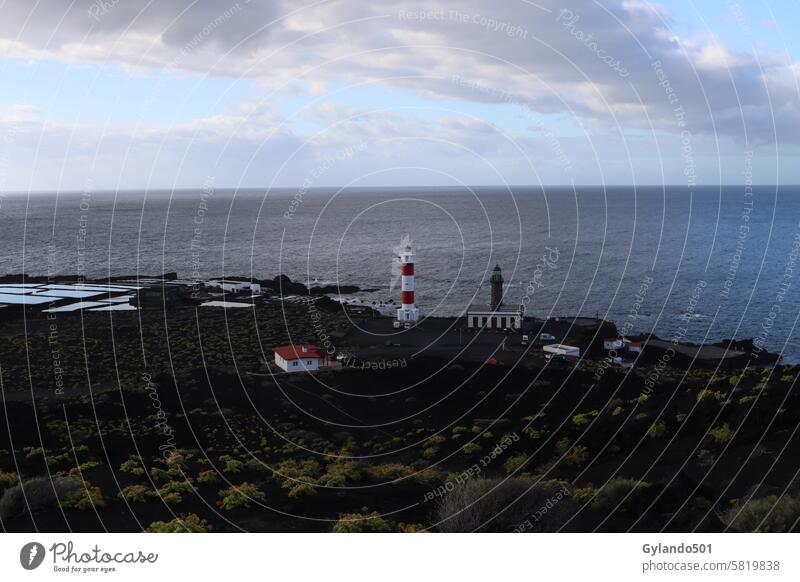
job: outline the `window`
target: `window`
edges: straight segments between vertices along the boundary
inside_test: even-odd
[[[298,367],[298,362],[299,361],[296,360],[292,361],[292,365],[296,367],[297,365]]]
[[[307,365],[311,365],[313,364],[312,360],[307,360]]]

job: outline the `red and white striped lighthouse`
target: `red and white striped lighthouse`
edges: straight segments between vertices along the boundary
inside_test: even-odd
[[[399,260],[401,271],[401,306],[397,311],[397,321],[407,327],[412,325],[419,320],[419,310],[415,307],[414,288],[414,271],[415,259],[411,244],[409,242],[399,253]]]

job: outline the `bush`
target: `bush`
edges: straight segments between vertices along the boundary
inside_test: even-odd
[[[462,448],[462,453],[469,455],[478,453],[482,451],[482,447],[476,443],[473,442],[465,444]]]
[[[729,425],[726,423],[709,431],[709,435],[711,436],[716,443],[721,445],[726,443],[730,441],[732,437],[732,431]]]
[[[149,533],[205,533],[213,529],[206,520],[202,519],[195,514],[190,514],[185,516],[177,517],[168,522],[159,521],[153,522],[150,525],[145,531]]]
[[[119,497],[127,501],[140,503],[145,502],[152,498],[154,495],[153,491],[145,485],[135,484],[136,485],[131,485],[124,488],[116,495]]]
[[[0,489],[3,489],[19,484],[20,480],[18,474],[15,472],[8,472],[0,471]]]
[[[308,483],[296,483],[289,488],[288,497],[291,498],[309,497],[317,494],[317,489],[312,485]]]
[[[665,436],[667,432],[666,426],[664,422],[656,422],[649,428],[647,434],[652,438],[661,438]]]
[[[7,489],[0,498],[0,519],[4,520],[23,515],[29,512],[33,514],[46,508],[58,505],[60,501],[79,488],[82,484],[76,480],[56,476],[52,481],[44,477],[37,477]]]
[[[508,458],[504,463],[504,467],[507,473],[512,473],[523,466],[527,460],[528,457],[524,454],[520,454]]]
[[[315,460],[311,459],[305,460],[287,459],[278,465],[276,471],[281,476],[290,479],[296,479],[308,481],[314,480],[319,474],[321,470],[320,464]]]
[[[219,458],[220,462],[224,463],[225,465],[223,469],[224,472],[233,474],[241,472],[245,465],[245,463],[239,460],[235,459],[229,455],[224,455]]]
[[[588,458],[588,448],[582,445],[574,445],[569,452],[564,458],[564,462],[569,465],[578,466],[582,465]]]
[[[696,398],[698,402],[703,401],[709,399],[714,399],[720,402],[725,401],[726,397],[722,392],[710,390],[711,389],[701,389]]]
[[[572,423],[577,426],[581,426],[589,423],[590,419],[588,415],[584,413],[585,414],[579,414],[572,417]]]
[[[136,476],[140,476],[145,474],[145,470],[142,463],[139,459],[131,458],[122,463],[119,468],[119,471],[129,473]]]
[[[319,483],[332,487],[343,487],[349,483],[357,482],[361,479],[362,475],[357,463],[352,461],[340,461],[329,464],[326,469],[326,473],[319,478]]]
[[[205,484],[218,482],[219,478],[217,472],[214,470],[207,470],[199,473],[197,477],[197,482]]]
[[[373,512],[367,515],[357,513],[341,514],[338,521],[333,528],[333,533],[386,533],[391,531],[391,525],[376,512]]]
[[[245,482],[237,486],[233,486],[219,491],[219,495],[222,499],[216,504],[223,509],[230,510],[242,507],[250,507],[254,502],[263,503],[266,501],[266,495],[254,484]]]
[[[80,484],[78,488],[69,493],[62,501],[63,507],[73,508],[81,510],[86,510],[98,507],[105,507],[105,500],[99,487],[91,486],[88,482],[84,484]]]
[[[425,525],[418,523],[412,523],[408,524],[404,523],[399,523],[398,527],[401,533],[422,533],[426,531]]]
[[[789,533],[800,518],[800,499],[785,495],[779,498],[773,495],[764,498],[749,500],[740,506],[736,506],[730,509],[725,516],[728,526],[738,531],[745,532]]]
[[[399,480],[409,476],[414,473],[413,468],[405,465],[394,463],[372,466],[371,466],[366,469],[367,474],[375,479],[393,481]]]
[[[425,485],[429,485],[439,483],[444,481],[446,477],[445,471],[433,466],[422,470],[415,472],[411,478],[413,481]]]
[[[650,487],[649,483],[639,481],[634,479],[622,478],[615,478],[610,480],[606,483],[598,490],[592,503],[592,508],[596,510],[613,510],[622,504],[632,503],[637,500],[646,489]]]
[[[444,533],[489,532],[512,532],[527,520],[531,522],[526,531],[536,532],[557,531],[573,513],[576,504],[568,497],[569,490],[543,483],[531,485],[530,481],[518,478],[502,479],[475,478],[449,493],[439,500],[436,510],[436,527]],[[537,522],[529,518],[546,507],[546,512]]]

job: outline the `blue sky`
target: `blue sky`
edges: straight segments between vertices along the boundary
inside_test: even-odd
[[[793,163],[800,127],[796,1],[749,2],[666,0],[536,2],[473,0],[443,2],[335,0],[312,2],[201,0],[145,1],[83,0],[72,2],[7,0],[0,23],[0,191],[32,191],[198,187],[211,180],[220,187],[384,185],[389,174],[393,185],[742,183],[745,158],[752,154],[755,183],[800,183],[800,170]]]

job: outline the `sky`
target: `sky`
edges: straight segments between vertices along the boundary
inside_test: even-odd
[[[555,185],[637,185],[800,184],[800,165],[794,163],[800,146],[799,15],[797,0],[664,0],[658,3],[641,0],[449,0],[445,2],[342,0],[292,1],[238,0],[0,0],[0,193],[146,189],[368,186]]]

